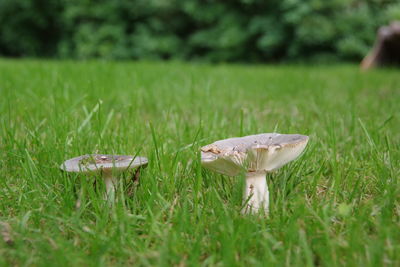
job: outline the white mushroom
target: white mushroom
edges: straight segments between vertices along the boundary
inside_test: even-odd
[[[100,174],[104,181],[106,188],[106,192],[105,197],[111,201],[114,201],[116,187],[118,180],[117,178],[119,174],[129,169],[134,169],[148,164],[147,158],[143,157],[138,157],[122,155],[89,154],[70,159],[61,164],[60,168],[67,172],[81,173],[91,175],[96,175],[96,176]]]
[[[306,146],[309,138],[307,136],[296,134],[265,133],[236,138],[231,138],[214,142],[201,148],[201,162],[204,167],[222,174],[230,176],[236,176],[244,172],[246,173],[246,183],[243,200],[245,205],[243,212],[257,212],[261,209],[267,213],[269,208],[269,195],[268,186],[266,180],[266,173],[273,171],[281,167],[287,163],[297,158],[302,152]]]

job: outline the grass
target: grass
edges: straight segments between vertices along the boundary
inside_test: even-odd
[[[355,65],[317,66],[289,66],[195,65],[172,62],[168,63],[20,61],[2,59],[0,65],[0,265],[79,266],[133,265],[138,266],[194,266],[201,265],[224,266],[400,266],[400,188],[399,184],[400,136],[400,75],[396,69],[376,70],[362,74]],[[199,163],[199,147],[220,139],[264,132],[299,133],[310,135],[309,145],[301,158],[268,176],[271,204],[270,216],[241,214],[243,178],[222,176],[202,169]],[[139,185],[129,186],[129,177],[119,187],[117,203],[111,207],[104,202],[100,182],[93,187],[93,180],[77,175],[67,175],[58,169],[63,160],[84,154],[96,152],[148,156],[150,165],[142,172]],[[78,188],[86,189],[80,207],[76,207]]]

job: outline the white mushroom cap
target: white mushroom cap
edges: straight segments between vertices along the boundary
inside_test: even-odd
[[[60,168],[65,171],[70,172],[84,173],[91,172],[105,172],[120,171],[124,171],[128,169],[133,169],[148,164],[147,158],[143,157],[138,157],[123,155],[117,155],[95,154],[88,154],[82,156],[76,157],[68,160],[61,164]]]
[[[201,157],[202,165],[207,168],[215,171],[219,173],[231,176],[237,176],[241,171],[250,172],[269,172],[277,169],[289,162],[297,158],[302,152],[306,146],[309,138],[303,135],[295,134],[264,133],[260,134],[228,139],[217,141],[201,148]]]

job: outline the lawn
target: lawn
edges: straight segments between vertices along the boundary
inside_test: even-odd
[[[81,266],[131,265],[140,266],[193,266],[200,265],[223,266],[400,266],[400,187],[399,183],[400,143],[400,70],[390,69],[360,72],[357,65],[308,66],[304,65],[215,65],[179,63],[121,62],[93,62],[14,60],[2,59],[0,66],[0,265]],[[308,147],[299,159],[268,175],[271,205],[269,215],[241,215],[243,177],[227,177],[203,169],[200,164],[199,148],[216,140],[264,132],[297,133],[310,135]],[[59,165],[68,158],[94,152],[147,156],[150,164],[141,174],[139,186],[130,184],[128,175],[122,177],[115,204],[111,206],[103,200],[101,182],[93,186],[93,178],[65,174],[59,170]],[[82,188],[86,189],[81,205],[77,207],[77,193]]]

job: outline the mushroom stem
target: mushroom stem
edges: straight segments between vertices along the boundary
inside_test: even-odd
[[[116,190],[117,181],[116,177],[113,176],[112,172],[108,173],[103,175],[106,188],[106,190],[105,199],[110,201],[113,202],[114,202],[115,198],[115,194]]]
[[[255,213],[262,209],[263,209],[265,213],[268,213],[269,201],[269,195],[268,186],[266,180],[266,176],[264,172],[250,172],[246,174],[246,182],[245,193],[243,199],[244,203],[246,204],[243,211],[245,213]]]

